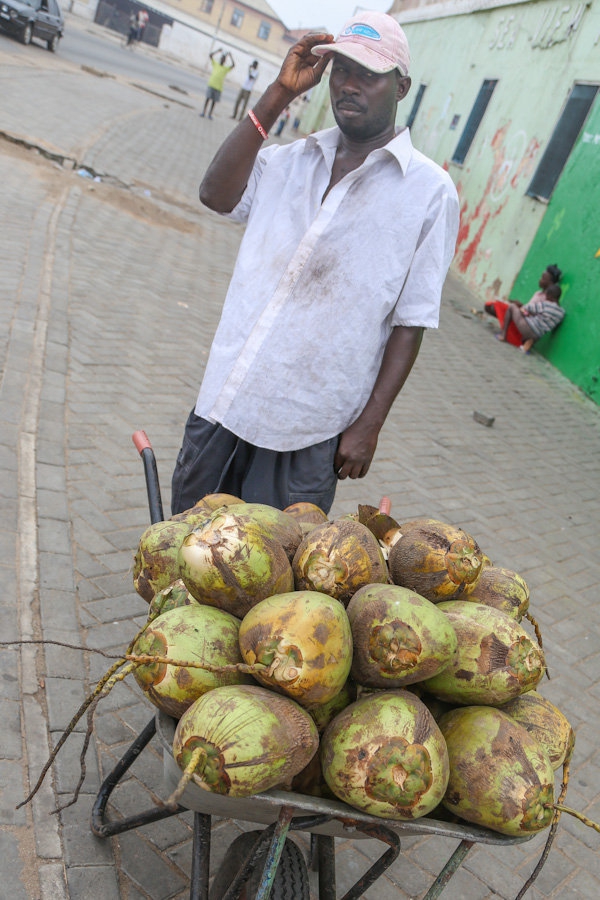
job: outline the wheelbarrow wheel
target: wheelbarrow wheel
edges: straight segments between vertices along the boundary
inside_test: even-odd
[[[286,839],[271,891],[270,900],[309,900],[310,896],[308,870],[302,852],[292,840]],[[210,889],[209,900],[222,900],[251,850],[261,831],[250,831],[239,835],[232,843]],[[254,870],[235,900],[253,900],[258,889],[263,866],[267,853],[268,847],[260,855]]]

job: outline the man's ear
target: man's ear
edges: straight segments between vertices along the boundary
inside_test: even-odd
[[[410,76],[403,76],[398,73],[397,100],[400,101],[407,95],[410,89],[412,82]]]

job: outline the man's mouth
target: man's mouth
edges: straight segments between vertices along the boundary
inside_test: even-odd
[[[362,112],[361,107],[353,103],[346,101],[339,101],[336,105],[336,109],[341,112],[353,114],[358,114]]]

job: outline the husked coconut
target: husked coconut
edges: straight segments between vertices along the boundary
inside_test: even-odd
[[[436,605],[407,588],[395,585],[373,584],[359,589],[352,597],[347,608],[348,616],[352,629],[354,651],[351,676],[362,686],[391,688],[417,683],[442,671],[449,663],[455,654],[457,643],[456,633],[449,619]]]
[[[326,729],[321,740],[321,761],[324,778],[336,797],[356,808],[384,818],[411,820],[428,814],[440,803],[445,792],[449,775],[448,753],[441,732],[426,706],[411,692],[400,690],[375,692],[358,700],[340,712]]]
[[[507,835],[519,836],[536,833],[550,825],[554,812],[554,773],[545,749],[522,725],[500,710],[489,707],[472,706],[453,710],[441,717],[439,725],[447,746],[450,768],[447,790],[442,802],[446,809],[465,820]]]
[[[373,583],[387,583],[389,579],[387,565],[378,542],[368,528],[349,518],[343,518],[316,527],[305,536],[297,550],[292,564],[296,589],[318,591],[329,595],[346,605],[354,593],[362,586]]]
[[[483,554],[475,540],[461,529],[441,523],[430,522],[411,526],[390,548],[388,563],[392,579],[395,584],[407,587],[433,602],[457,599],[473,591],[482,567]]]

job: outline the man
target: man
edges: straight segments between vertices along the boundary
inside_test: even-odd
[[[364,12],[349,21],[336,41],[328,34],[307,35],[290,50],[277,77],[217,152],[199,188],[204,205],[247,224],[196,406],[189,417],[173,477],[172,512],[185,510],[206,493],[221,491],[282,508],[303,499],[329,512],[338,479],[364,477],[369,469],[381,427],[419,352],[424,327],[437,327],[442,284],[454,252],[458,223],[458,198],[448,174],[413,148],[407,129],[395,130],[396,107],[410,89],[408,44],[399,23],[384,13]],[[292,100],[317,85],[331,59],[330,92],[336,127],[284,145],[261,146],[266,135]]]
[[[138,42],[142,42],[144,33],[148,23],[149,19],[149,13],[144,9],[138,11],[138,15],[137,17],[138,23],[138,27],[136,39]]]
[[[201,117],[205,117],[208,111],[208,118],[213,119],[212,113],[214,109],[215,103],[219,102],[227,74],[235,67],[234,59],[228,50],[225,54],[221,48],[212,52],[209,56],[211,62],[212,70],[207,87],[205,103]],[[218,62],[213,58],[219,53],[221,54],[220,58]],[[227,62],[228,57],[230,61],[229,66]]]
[[[258,61],[254,60],[249,67],[247,76],[237,96],[232,118],[234,119],[238,118],[238,109],[239,111],[239,119],[242,120],[245,113],[247,104],[255,82],[258,77]]]

